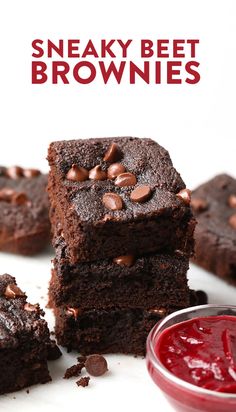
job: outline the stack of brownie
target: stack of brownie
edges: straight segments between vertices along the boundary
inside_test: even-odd
[[[152,140],[129,137],[109,138],[53,142],[49,147],[48,158],[50,166],[49,183],[48,189],[51,207],[50,214],[53,236],[53,244],[56,254],[53,265],[49,294],[56,318],[56,335],[58,343],[70,349],[75,349],[84,354],[118,352],[141,355],[145,353],[145,343],[148,332],[159,319],[172,311],[189,306],[190,296],[186,275],[193,246],[193,234],[195,223],[190,207],[190,194],[173,165],[167,151]]]

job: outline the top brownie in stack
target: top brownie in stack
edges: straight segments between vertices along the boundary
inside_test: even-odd
[[[52,143],[49,148],[48,158],[51,169],[49,177],[49,195],[51,203],[51,218],[54,229],[54,239],[56,243],[58,234],[62,234],[66,242],[71,263],[82,261],[89,261],[129,254],[138,255],[163,251],[173,253],[176,249],[190,255],[193,246],[192,240],[195,221],[191,214],[189,194],[180,176],[174,168],[167,151],[155,142],[149,139],[142,139],[130,137],[118,137],[116,138],[100,138],[84,140],[61,141]]]

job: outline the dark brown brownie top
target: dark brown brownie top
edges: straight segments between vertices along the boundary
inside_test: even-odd
[[[135,218],[142,218],[149,214],[159,214],[168,209],[182,208],[186,210],[186,204],[177,195],[185,186],[179,174],[173,166],[168,152],[162,147],[151,139],[142,139],[131,137],[117,137],[115,138],[101,138],[82,140],[60,141],[52,143],[49,148],[48,160],[53,170],[66,192],[69,200],[81,220],[85,222],[103,221],[110,218],[118,220],[131,220]],[[124,167],[129,176],[122,176],[122,182],[109,178],[109,166],[118,163]],[[75,181],[70,179],[74,172],[72,165],[84,169],[76,170],[79,175],[79,181]],[[138,193],[133,190],[141,186],[146,186]],[[116,153],[110,153],[112,145],[116,147]],[[128,178],[129,186],[123,186],[124,180]],[[116,196],[105,197],[103,196],[111,193]],[[118,200],[121,199],[122,207]]]
[[[0,350],[6,348],[17,348],[21,342],[26,342],[31,339],[50,345],[49,334],[48,328],[45,320],[40,317],[45,313],[40,309],[38,304],[34,305],[27,302],[27,297],[18,287],[16,283],[15,278],[7,274],[0,275]]]
[[[192,200],[191,204],[197,220],[198,222],[197,226],[198,242],[200,242],[199,233],[204,233],[208,235],[208,237],[212,237],[212,242],[218,246],[225,245],[226,248],[233,247],[235,251],[236,239],[236,179],[226,174],[221,174],[200,186],[192,194]]]
[[[14,167],[10,168],[0,167],[0,232],[9,236],[14,234],[20,237],[32,233],[42,232],[49,229],[48,206],[48,197],[46,192],[47,180],[47,175],[41,174],[38,170],[32,169],[23,169],[19,167]]]

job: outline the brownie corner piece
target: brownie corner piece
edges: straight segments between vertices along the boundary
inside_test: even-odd
[[[51,204],[51,221],[54,228],[54,238],[62,231],[69,250],[71,262],[95,260],[120,255],[153,253],[160,250],[183,250],[190,254],[193,246],[192,240],[195,223],[189,206],[190,196],[179,174],[174,168],[168,152],[156,142],[150,139],[142,139],[130,137],[117,137],[55,142],[50,145],[48,155],[50,170],[48,190]]]
[[[48,196],[46,191],[47,183],[47,175],[43,174],[38,169],[24,169],[18,166],[8,168],[4,167],[0,167],[0,250],[2,251],[26,255],[33,255],[44,249],[49,243],[50,232],[49,211]]]
[[[207,270],[217,275],[228,282],[236,284],[236,179],[226,174],[220,174],[203,184],[193,191],[192,196],[192,208],[197,221],[195,233],[195,255],[193,261]]]
[[[0,368],[1,372],[0,377],[0,394],[16,391],[28,386],[40,383],[45,383],[51,381],[47,365],[47,360],[52,358],[52,348],[55,355],[55,344],[50,339],[49,332],[46,321],[42,317],[43,313],[38,304],[33,305],[27,302],[26,295],[17,285],[14,277],[6,274],[0,276]]]

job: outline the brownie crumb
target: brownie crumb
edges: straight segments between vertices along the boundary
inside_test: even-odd
[[[66,379],[70,379],[71,377],[75,377],[80,375],[81,371],[84,367],[84,363],[79,363],[77,364],[72,366],[67,369],[63,378]]]
[[[88,356],[81,356],[83,355],[79,356],[78,355],[77,359],[79,363],[81,363],[85,364],[87,357]]]
[[[76,381],[77,386],[87,387],[89,385],[90,377],[86,376],[85,377],[81,377],[78,381]]]
[[[26,393],[29,394],[29,389],[28,390],[27,388]]]

